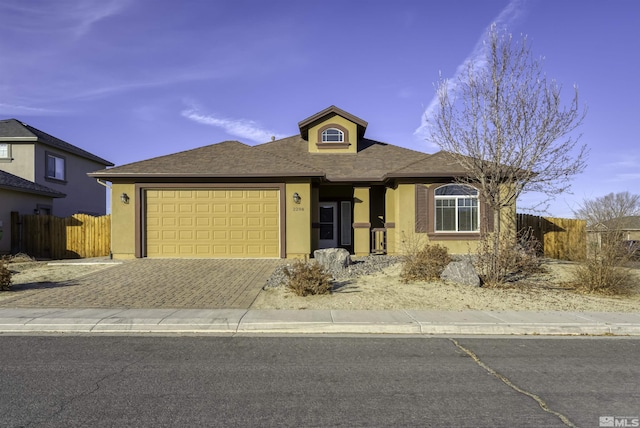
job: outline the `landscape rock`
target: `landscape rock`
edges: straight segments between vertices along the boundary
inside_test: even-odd
[[[481,281],[473,265],[472,261],[468,258],[462,258],[451,262],[450,262],[441,274],[441,279],[465,285],[476,287],[480,287]]]
[[[348,267],[351,263],[351,259],[349,251],[343,248],[330,248],[326,249],[314,250],[314,259],[328,271],[332,273],[337,273]]]
[[[375,255],[354,258],[348,267],[338,272],[331,272],[335,280],[344,281],[348,281],[363,276],[374,274],[380,272],[389,267],[401,263],[402,257],[398,256]],[[278,266],[270,277],[263,288],[265,289],[276,288],[283,286],[287,278],[284,269],[291,266],[291,262]]]

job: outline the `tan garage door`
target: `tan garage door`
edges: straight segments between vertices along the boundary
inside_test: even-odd
[[[146,190],[146,257],[280,257],[280,226],[279,193],[278,189],[236,189],[232,190],[216,189],[197,189],[191,190],[174,189],[170,190]]]

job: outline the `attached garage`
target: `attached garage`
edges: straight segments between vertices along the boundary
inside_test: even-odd
[[[143,190],[143,255],[147,257],[188,258],[275,258],[281,257],[282,240],[281,231],[281,188],[152,188]]]

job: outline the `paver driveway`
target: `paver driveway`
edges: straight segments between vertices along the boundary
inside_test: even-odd
[[[33,287],[16,287],[15,295],[0,301],[0,307],[100,308],[160,308],[245,309],[250,306],[271,274],[283,260],[277,259],[136,259],[72,280],[65,282]]]

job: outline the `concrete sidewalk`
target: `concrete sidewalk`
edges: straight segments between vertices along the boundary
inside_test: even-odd
[[[225,334],[367,334],[450,335],[640,335],[640,313],[633,313],[477,311],[422,311],[406,310],[384,311],[308,310],[182,309],[38,309],[0,308],[0,334],[31,333],[98,333]]]

